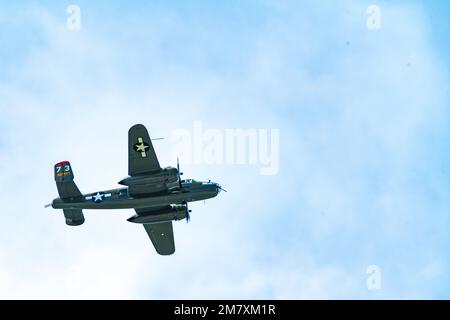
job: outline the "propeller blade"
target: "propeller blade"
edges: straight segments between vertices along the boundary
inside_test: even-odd
[[[177,156],[177,172],[179,184],[179,187],[181,190],[182,186],[181,178],[180,169],[179,163],[179,159]]]
[[[190,212],[192,212],[192,211],[188,209],[188,205],[189,204],[185,203],[186,217],[186,222],[189,223],[190,219]]]
[[[46,208],[51,207],[52,206],[51,202],[50,204],[47,204],[43,207]]]

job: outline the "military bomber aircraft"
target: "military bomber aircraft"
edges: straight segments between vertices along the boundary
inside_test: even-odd
[[[62,209],[68,226],[78,226],[83,224],[85,220],[82,209],[135,209],[136,214],[128,219],[129,222],[142,224],[149,236],[157,252],[161,255],[172,255],[175,251],[172,221],[185,219],[189,221],[191,212],[188,208],[188,202],[203,200],[215,197],[223,188],[218,184],[210,181],[206,182],[196,181],[192,179],[182,180],[178,160],[177,168],[171,167],[161,168],[147,130],[143,125],[137,124],[130,128],[128,136],[128,177],[118,182],[125,187],[86,194],[81,193],[74,181],[74,176],[71,165],[68,161],[59,162],[54,167],[54,175],[59,196],[48,205],[55,209]]]

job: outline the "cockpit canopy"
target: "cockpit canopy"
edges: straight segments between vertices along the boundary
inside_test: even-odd
[[[180,182],[188,184],[193,183],[197,183],[199,182],[194,179],[185,179]]]

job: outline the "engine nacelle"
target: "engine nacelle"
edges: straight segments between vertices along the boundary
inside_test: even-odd
[[[156,209],[149,212],[144,212],[138,213],[126,220],[130,222],[143,224],[163,222],[168,221],[177,220],[181,220],[187,217],[187,209],[185,205],[172,205],[169,207],[160,209]]]
[[[119,184],[127,186],[143,187],[146,186],[157,185],[167,183],[165,184],[176,182],[178,179],[178,172],[176,168],[168,167],[156,173],[147,175],[135,176],[128,177],[120,181]]]

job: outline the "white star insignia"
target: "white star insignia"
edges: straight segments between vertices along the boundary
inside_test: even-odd
[[[104,195],[98,192],[97,194],[93,195],[94,200],[95,202],[100,201],[104,200],[103,199],[103,197]]]
[[[150,147],[148,146],[143,144],[145,143],[141,143],[139,146],[137,143],[136,147],[138,152],[144,152]]]

